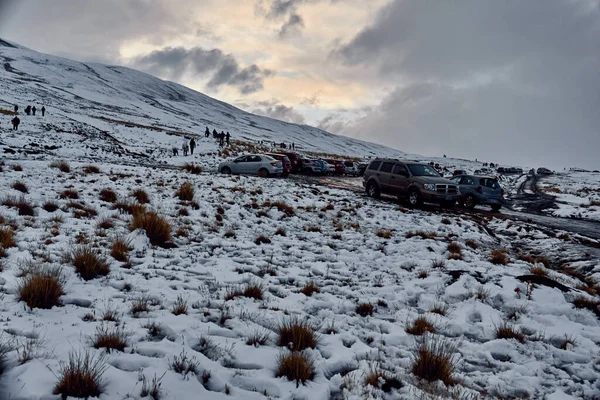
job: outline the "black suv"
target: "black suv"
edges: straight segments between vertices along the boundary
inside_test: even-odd
[[[368,195],[376,198],[383,194],[395,195],[401,198],[407,198],[410,205],[418,206],[425,202],[431,202],[449,206],[453,206],[460,196],[457,185],[450,180],[444,178],[434,169],[426,164],[415,162],[393,159],[383,159],[379,158],[371,161],[364,174],[363,184]]]

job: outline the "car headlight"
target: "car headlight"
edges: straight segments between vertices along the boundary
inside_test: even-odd
[[[435,184],[424,184],[423,186],[425,190],[431,191],[435,191],[436,187],[435,188]]]

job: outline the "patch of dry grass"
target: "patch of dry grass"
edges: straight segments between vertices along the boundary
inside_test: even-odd
[[[456,347],[452,344],[442,337],[430,334],[426,334],[421,342],[415,349],[414,359],[411,368],[411,372],[417,377],[429,382],[434,382],[441,381],[448,386],[456,383],[453,375],[455,371],[457,360],[455,356]]]
[[[108,367],[103,357],[93,357],[90,352],[76,352],[72,351],[69,355],[69,362],[62,364],[58,376],[59,380],[53,389],[53,394],[60,395],[65,399],[68,397],[79,398],[99,397],[103,391],[103,382],[102,377]]]
[[[19,283],[18,288],[19,300],[25,302],[30,308],[51,309],[52,307],[60,305],[59,299],[64,293],[64,278],[61,269],[46,269],[40,266],[37,266],[23,277]]]
[[[479,247],[479,245],[473,240],[470,239],[465,241],[465,245],[469,247],[474,250],[478,249]]]
[[[508,254],[503,250],[495,249],[497,250],[493,250],[490,252],[489,261],[492,263],[496,265],[506,265],[508,264],[510,260]]]
[[[111,246],[111,251],[110,255],[116,260],[122,262],[129,262],[129,252],[131,248],[131,244],[130,241],[121,236],[116,237]]]
[[[60,193],[60,198],[63,199],[79,199],[79,194],[77,190],[71,189],[67,189]]]
[[[193,201],[194,197],[195,191],[193,184],[189,182],[184,182],[175,193],[176,197],[177,197],[182,201]]]
[[[501,339],[515,339],[521,342],[525,342],[525,336],[520,330],[515,328],[514,326],[507,322],[503,322],[500,326],[496,327],[496,338]]]
[[[99,167],[92,165],[88,165],[83,168],[84,173],[87,174],[97,174],[101,173],[101,171]]]
[[[130,195],[130,196],[135,198],[139,204],[146,204],[150,203],[150,199],[148,194],[147,193],[147,192],[142,189],[137,189],[133,191],[132,191]]]
[[[381,229],[376,232],[376,236],[380,238],[387,239],[391,239],[393,235],[392,231],[390,230]]]
[[[315,282],[311,281],[310,280],[299,292],[301,293],[308,297],[310,297],[315,293],[320,293],[320,288],[317,286]]]
[[[244,297],[251,298],[257,300],[263,300],[264,289],[262,285],[255,283],[247,283],[244,287],[230,290],[225,294],[225,301],[233,300],[238,297]]]
[[[374,308],[373,304],[367,303],[361,303],[356,306],[355,312],[359,315],[363,317],[369,316],[373,316]]]
[[[432,323],[424,316],[420,316],[414,320],[411,324],[409,324],[405,327],[405,331],[410,334],[417,335],[422,335],[428,332],[431,333],[435,333],[436,330]]]
[[[127,340],[128,336],[122,327],[113,327],[103,324],[97,327],[95,336],[92,339],[92,346],[97,349],[103,348],[109,353],[113,350],[115,350],[123,352],[127,344]]]
[[[69,258],[77,273],[86,281],[94,279],[100,276],[104,276],[108,275],[110,271],[110,267],[106,259],[100,253],[89,246],[80,246],[70,253]]]
[[[100,191],[99,196],[100,200],[110,203],[115,203],[117,200],[117,194],[112,189],[108,188],[104,188]]]
[[[16,247],[16,243],[14,239],[14,233],[13,229],[7,226],[4,226],[0,227],[0,248],[4,249],[5,250],[9,248]]]
[[[292,317],[285,320],[280,323],[277,330],[278,332],[277,343],[279,346],[286,347],[291,351],[298,352],[310,348],[314,349],[317,345],[319,340],[315,327],[306,320],[303,320],[296,317]]]
[[[163,247],[167,247],[171,240],[171,226],[168,220],[154,212],[138,212],[133,214],[133,218],[130,227],[131,230],[142,229],[144,230],[152,245]]]
[[[295,381],[297,386],[298,386],[314,379],[315,373],[314,361],[310,355],[305,352],[293,351],[295,352],[285,352],[280,355],[277,360],[277,368],[276,377],[285,377],[290,381]]]
[[[34,216],[35,214],[34,206],[26,200],[23,196],[18,199],[15,197],[9,196],[2,200],[2,205],[13,208],[17,208],[19,216]]]
[[[256,245],[269,244],[271,243],[271,240],[267,237],[263,235],[261,235],[257,237],[254,242]]]
[[[192,163],[185,163],[182,168],[184,170],[189,173],[194,174],[201,174],[202,172],[202,168],[199,166]]]
[[[14,189],[20,192],[25,193],[29,193],[28,186],[27,188],[26,184],[20,181],[16,181],[10,186]]]
[[[65,161],[55,161],[50,164],[51,169],[52,168],[56,168],[60,170],[61,172],[66,173],[70,173],[71,171],[70,165]]]

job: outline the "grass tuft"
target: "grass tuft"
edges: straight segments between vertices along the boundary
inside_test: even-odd
[[[44,269],[40,266],[36,266],[22,278],[18,286],[19,300],[25,302],[30,308],[51,309],[52,307],[60,305],[59,299],[64,293],[63,287],[64,283],[64,278],[61,269]]]
[[[479,245],[473,240],[470,239],[465,241],[465,245],[469,247],[474,250],[478,249],[479,247]]]
[[[413,323],[406,326],[405,331],[410,334],[417,335],[422,335],[426,333],[435,333],[436,330],[432,323],[424,316],[421,316],[417,318],[412,322]]]
[[[19,216],[34,216],[35,214],[34,206],[30,203],[23,197],[21,197],[18,199],[15,197],[7,197],[2,200],[2,205],[13,208],[17,208]]]
[[[269,340],[271,335],[269,331],[263,330],[255,330],[254,332],[249,335],[246,341],[246,345],[257,347],[265,345]]]
[[[369,316],[373,316],[374,308],[373,304],[367,303],[361,303],[356,306],[355,312],[359,315],[363,317]]]
[[[23,193],[29,193],[28,187],[23,182],[17,181],[12,184],[12,188]]]
[[[271,242],[271,240],[267,237],[263,235],[261,235],[257,237],[254,242],[257,245],[266,244],[270,244]]]
[[[392,231],[383,229],[381,229],[376,232],[376,236],[385,239],[391,239],[393,234],[392,235]]]
[[[279,346],[286,347],[291,351],[301,351],[310,348],[314,349],[317,345],[319,339],[315,327],[306,320],[302,320],[296,317],[291,317],[281,322],[278,327],[278,334],[277,343]]]
[[[192,163],[185,163],[182,168],[187,172],[193,174],[201,174],[202,172],[202,168],[199,166]]]
[[[525,336],[520,330],[516,329],[510,324],[504,321],[501,325],[496,328],[496,338],[501,339],[515,339],[521,342],[525,342]]]
[[[79,192],[73,189],[67,189],[62,192],[61,191],[60,198],[63,199],[79,199]]]
[[[172,314],[177,315],[187,314],[188,309],[188,305],[186,300],[180,295],[179,294],[171,310]]]
[[[110,255],[116,260],[122,262],[129,262],[129,252],[131,248],[131,242],[123,237],[118,235],[113,242],[111,247],[111,251]]]
[[[127,344],[127,337],[128,337],[123,328],[116,327],[112,327],[103,324],[97,327],[95,335],[92,340],[93,347],[97,349],[103,348],[109,353],[113,350],[115,350],[123,352]]]
[[[497,265],[506,265],[509,263],[509,259],[508,255],[505,250],[500,250],[496,249],[491,251],[489,259],[490,262]]]
[[[7,226],[2,226],[4,227],[0,227],[0,248],[4,249],[4,250],[12,247],[16,247],[16,243],[14,239],[14,230]]]
[[[117,195],[112,189],[108,188],[105,188],[100,191],[99,196],[100,200],[106,202],[111,203],[115,203],[117,200]]]
[[[177,197],[182,201],[193,201],[195,192],[194,186],[189,182],[184,182],[175,193],[176,197]]]
[[[101,172],[101,170],[96,166],[92,165],[88,165],[83,168],[84,173],[87,174],[97,174]]]
[[[139,204],[146,204],[150,203],[150,199],[148,194],[147,193],[147,192],[142,189],[137,189],[133,191],[130,195],[136,199]]]
[[[300,291],[300,293],[304,294],[305,296],[310,297],[315,293],[320,293],[320,289],[316,284],[315,282],[311,281],[306,284]]]
[[[69,256],[71,262],[75,268],[76,272],[86,281],[94,279],[100,276],[104,276],[108,275],[110,271],[110,267],[105,257],[91,247],[89,246],[80,246],[73,251]]]
[[[411,372],[416,376],[429,382],[441,381],[447,385],[452,385],[456,383],[453,375],[456,368],[455,346],[447,341],[443,337],[427,334],[416,348],[413,362],[411,368]]]
[[[171,240],[171,227],[169,222],[163,217],[154,212],[139,212],[132,215],[134,216],[130,227],[131,230],[141,229],[145,230],[146,234],[152,245],[163,247],[167,247],[167,245]]]
[[[230,290],[226,293],[225,298],[226,301],[232,300],[238,297],[245,297],[254,299],[259,300],[263,300],[264,289],[262,285],[255,283],[248,283],[242,288]]]
[[[97,397],[101,395],[103,390],[103,383],[102,376],[108,367],[105,362],[103,357],[93,357],[89,351],[84,352],[71,352],[67,363],[62,364],[59,373],[59,380],[55,386],[53,392],[56,395],[61,395],[64,400],[68,397],[81,398]]]
[[[315,370],[314,361],[311,356],[304,352],[287,352],[280,355],[277,360],[277,370],[276,377],[285,377],[290,381],[295,381],[298,388],[298,386],[312,380],[315,375]]]
[[[50,164],[51,169],[52,168],[56,168],[60,170],[62,172],[67,173],[71,172],[71,169],[69,164],[65,161],[55,161]]]

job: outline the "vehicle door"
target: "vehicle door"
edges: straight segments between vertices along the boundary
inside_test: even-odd
[[[393,167],[392,172],[389,177],[389,189],[393,194],[402,196],[406,194],[409,182],[408,181],[409,174],[408,170],[405,165],[397,163]]]
[[[231,167],[232,173],[239,174],[245,173],[244,171],[246,162],[247,160],[247,156],[242,156],[237,158],[231,163]]]
[[[485,177],[487,178],[480,178],[479,183],[481,187],[481,193],[483,197],[493,202],[498,201],[502,198],[502,189],[499,183],[496,179]]]
[[[476,184],[474,178],[469,176],[464,176],[462,177],[457,177],[460,179],[458,183],[459,188],[462,199],[463,198],[467,195],[470,194],[476,195]]]
[[[390,192],[390,182],[393,168],[395,163],[394,162],[384,161],[381,166],[379,170],[376,174],[378,176],[381,192]]]
[[[258,174],[258,172],[262,165],[262,161],[263,161],[261,157],[256,155],[251,155],[250,157],[249,155],[245,164],[245,169],[247,174]]]

